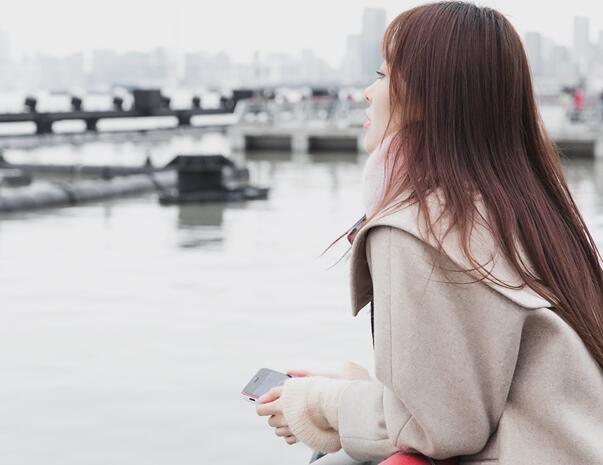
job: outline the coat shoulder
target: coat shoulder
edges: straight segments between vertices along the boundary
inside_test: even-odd
[[[448,235],[443,224],[436,228],[435,234],[440,240],[439,244],[432,235],[427,233],[424,222],[420,220],[416,208],[406,208],[371,221],[360,229],[353,242],[350,268],[352,313],[354,317],[371,300],[372,292],[371,273],[372,263],[376,260],[399,260],[412,266],[418,274],[420,270],[427,270],[431,273],[436,267],[441,273],[452,277],[453,283],[463,283],[479,281],[480,285],[488,287],[526,309],[535,309],[552,306],[548,299],[529,287],[523,280],[517,271],[505,256],[492,233],[482,225],[478,224],[472,229],[469,240],[469,252],[474,260],[473,264],[461,246],[460,232],[453,228]]]
[[[435,279],[446,278],[452,284],[466,284],[475,282],[474,278],[467,273],[459,264],[452,260],[434,246],[419,238],[410,232],[391,225],[377,225],[366,233],[366,253],[368,268],[372,271],[375,261],[386,262],[396,261],[397,266],[405,265],[411,267],[417,278],[430,276]],[[479,284],[490,292],[488,286],[481,281]]]

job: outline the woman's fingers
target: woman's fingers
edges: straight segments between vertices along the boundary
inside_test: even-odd
[[[280,437],[282,437],[289,445],[297,443],[297,438],[292,434],[288,426],[284,424],[275,428],[275,434]],[[278,415],[274,415],[270,418],[269,423],[273,426],[270,420],[273,420],[273,417],[277,419]],[[281,423],[278,419],[274,423]]]
[[[272,414],[268,420],[268,424],[272,427],[278,428],[277,427],[287,426],[283,415],[281,414]]]
[[[306,370],[289,370],[288,369],[287,374],[296,377],[301,377],[310,376],[310,372]]]
[[[282,386],[280,385],[270,389],[270,390],[258,398],[259,403],[266,403],[271,402],[279,398],[282,392]]]
[[[292,435],[291,431],[289,430],[288,426],[280,426],[282,427],[277,427],[275,430],[275,434],[278,436],[287,437]]]
[[[278,398],[271,402],[262,403],[260,402],[255,405],[256,409],[256,413],[261,416],[267,416],[271,415],[282,414],[282,411],[280,405],[280,399]]]
[[[282,437],[287,443],[291,445],[297,443],[297,438],[293,435],[288,426],[285,422],[283,414],[275,414],[270,416],[268,422],[270,426],[275,427],[275,434],[280,437]]]

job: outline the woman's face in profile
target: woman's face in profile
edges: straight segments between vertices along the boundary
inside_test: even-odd
[[[383,137],[388,122],[390,110],[389,101],[389,70],[385,61],[384,61],[378,70],[378,75],[373,83],[364,90],[364,98],[368,101],[369,105],[366,111],[368,119],[368,127],[365,125],[364,147],[370,154],[378,145]],[[394,131],[395,125],[391,123],[387,135]]]

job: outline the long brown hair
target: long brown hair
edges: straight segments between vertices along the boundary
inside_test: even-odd
[[[603,369],[603,281],[601,256],[567,186],[560,161],[561,154],[547,133],[537,109],[528,62],[520,37],[509,21],[497,10],[459,1],[446,1],[421,5],[401,13],[387,27],[381,43],[382,53],[389,69],[390,123],[396,114],[401,122],[385,156],[385,185],[381,199],[372,215],[367,216],[361,228],[386,208],[417,203],[431,234],[433,230],[426,197],[436,189],[443,194],[446,213],[450,218],[450,229],[458,226],[464,253],[478,270],[481,266],[470,254],[468,240],[475,213],[474,194],[480,194],[491,221],[489,227],[502,251],[527,285],[552,303],[554,311],[577,332]],[[523,252],[530,261],[531,269],[520,259]]]

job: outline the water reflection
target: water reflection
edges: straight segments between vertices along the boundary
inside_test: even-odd
[[[178,228],[186,232],[186,236],[181,238],[179,242],[179,247],[184,248],[198,248],[222,243],[224,239],[222,229],[225,206],[219,204],[193,205],[180,205],[176,207],[178,210]]]

